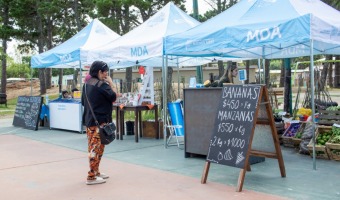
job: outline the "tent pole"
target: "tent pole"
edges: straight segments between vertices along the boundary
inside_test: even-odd
[[[265,69],[265,59],[262,59],[262,82],[260,83],[265,84],[265,78],[266,80],[265,76],[266,78]]]
[[[162,84],[163,90],[162,88],[163,98],[163,129],[164,147],[167,148],[166,140],[167,130],[167,95],[167,73],[168,61],[168,57],[166,54],[165,58],[162,56],[163,59],[162,64],[163,69],[162,72],[163,76],[162,74],[163,79],[162,77],[163,86]],[[164,58],[165,59],[165,63],[164,60]]]
[[[316,161],[315,152],[316,154],[315,147],[315,110],[314,93],[315,92],[314,83],[314,67],[313,56],[314,58],[313,51],[313,41],[311,38],[310,43],[310,78],[311,94],[311,98],[312,116],[312,128],[313,138],[312,136],[313,144],[313,169],[316,170]]]
[[[264,68],[265,70],[265,61],[264,57],[265,53],[265,46],[262,46],[262,60],[261,58],[262,64],[262,68],[261,66],[262,70],[262,75],[264,85],[265,83],[265,73],[264,75],[265,71]],[[262,78],[260,83],[262,84]]]
[[[79,64],[80,70],[79,69],[80,75],[80,81],[79,79],[80,86],[79,90],[82,91],[82,67],[81,60],[79,60]],[[84,131],[83,128],[83,123],[82,121],[80,126],[82,127],[80,128],[81,132],[80,131],[81,135]],[[81,112],[81,116],[83,116],[83,106],[82,105],[80,110]],[[78,85],[74,86],[77,87],[77,86]]]
[[[180,99],[180,79],[179,74],[180,76],[179,72],[179,68],[178,55],[177,58],[177,70],[178,84],[178,99]]]
[[[259,82],[261,85],[261,63],[259,58],[258,60],[258,74]]]
[[[80,83],[80,88],[82,88],[82,68],[81,61],[79,61],[80,71],[79,70],[80,74],[80,78],[79,85]],[[77,86],[76,85],[76,87],[77,87]]]

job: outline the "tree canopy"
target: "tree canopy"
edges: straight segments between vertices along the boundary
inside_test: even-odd
[[[98,18],[107,26],[117,33],[123,35],[139,25],[148,19],[171,0],[71,0],[0,0],[0,38],[2,42],[1,51],[1,58],[2,64],[1,71],[1,92],[5,92],[6,81],[6,77],[16,73],[7,73],[8,70],[21,67],[21,65],[14,65],[13,62],[7,62],[7,43],[11,40],[15,39],[21,44],[17,46],[21,52],[37,52],[41,53],[48,50],[65,41],[74,35],[91,21],[92,18]],[[212,7],[206,12],[199,16],[199,21],[203,22],[215,16],[236,4],[240,0],[203,0]],[[45,78],[57,73],[55,70],[46,71],[42,68],[39,72],[35,72],[43,83],[43,87],[46,82]],[[340,8],[340,1],[336,0],[322,0],[326,3],[339,10]],[[173,0],[172,2],[185,11],[184,0]],[[21,62],[28,67],[29,63],[28,61]],[[13,65],[7,69],[7,64]],[[43,94],[45,88],[41,88]]]

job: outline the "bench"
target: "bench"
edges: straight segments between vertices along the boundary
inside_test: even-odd
[[[0,93],[0,104],[5,104],[6,108],[7,106],[7,95],[4,93]]]

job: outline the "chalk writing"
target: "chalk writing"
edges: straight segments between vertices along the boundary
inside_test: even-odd
[[[260,85],[228,85],[223,87],[220,101],[215,120],[214,130],[211,139],[207,157],[207,161],[236,167],[240,168],[244,168],[245,164],[245,157],[247,153],[249,145],[249,139],[253,129],[255,127],[254,122],[255,115],[258,104],[261,87]]]
[[[38,124],[39,115],[41,110],[42,98],[43,97],[37,96],[19,96],[18,99],[14,116],[13,123],[14,126],[19,126],[28,129],[37,130]]]

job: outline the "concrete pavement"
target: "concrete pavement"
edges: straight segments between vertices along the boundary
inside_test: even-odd
[[[155,199],[191,199],[196,200],[217,199],[281,199],[276,196],[245,190],[241,193],[236,193],[234,187],[211,182],[205,185],[200,184],[199,179],[164,171],[122,162],[107,158],[103,158],[101,170],[111,176],[105,184],[95,185],[89,186],[85,185],[85,181],[88,168],[87,153],[55,145],[29,139],[19,136],[8,134],[0,135],[0,156],[1,160],[0,173],[0,177],[1,199],[23,199],[27,200],[82,199],[146,199],[150,200]]]
[[[201,157],[184,158],[184,152],[176,147],[164,148],[163,140],[159,140],[142,138],[139,143],[134,143],[134,136],[125,136],[124,140],[116,141],[106,147],[101,167],[101,171],[111,176],[105,184],[89,186],[85,184],[88,168],[86,135],[62,130],[50,130],[45,127],[39,127],[38,132],[12,126],[13,119],[0,119],[0,177],[1,199],[23,199],[27,200],[54,199],[148,199],[171,199],[175,198],[184,199],[278,199],[282,198],[291,199],[340,199],[340,162],[328,160],[317,160],[317,170],[312,170],[312,160],[310,156],[298,154],[295,149],[282,147],[282,151],[287,174],[287,178],[281,178],[278,166],[277,160],[267,158],[264,162],[252,165],[252,171],[246,174],[242,193],[235,192],[239,172],[238,168],[212,164],[209,173],[207,184],[202,185],[200,181],[205,161]]]

